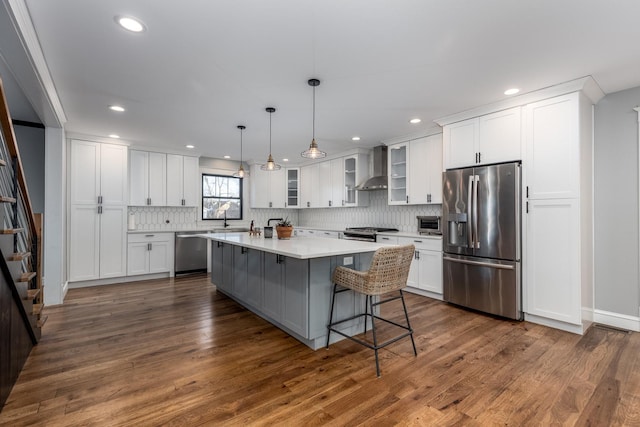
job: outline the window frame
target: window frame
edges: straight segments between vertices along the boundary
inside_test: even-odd
[[[202,172],[200,181],[201,187],[201,221],[224,221],[225,217],[219,218],[209,218],[205,217],[205,207],[206,205],[205,200],[238,200],[240,208],[239,211],[240,212],[239,217],[227,217],[226,220],[242,220],[244,215],[244,208],[243,189],[244,185],[243,178],[230,175],[226,175],[218,173],[208,173]],[[219,197],[205,196],[204,186],[205,188],[205,177],[213,177],[233,180],[231,179],[239,180],[239,197]]]

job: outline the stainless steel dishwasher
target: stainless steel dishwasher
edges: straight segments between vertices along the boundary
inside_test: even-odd
[[[198,234],[206,233],[206,231],[190,231],[188,232],[176,232],[175,237],[175,250],[174,254],[175,266],[175,274],[180,274],[200,272],[207,272],[207,239],[194,236]]]

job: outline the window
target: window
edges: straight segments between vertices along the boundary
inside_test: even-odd
[[[202,220],[231,219],[242,219],[242,178],[238,178],[229,176],[206,174],[202,174]]]

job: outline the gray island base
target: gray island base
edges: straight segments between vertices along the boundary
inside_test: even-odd
[[[369,268],[375,250],[386,245],[374,243],[318,238],[295,237],[289,240],[267,239],[242,233],[226,233],[222,234],[203,234],[199,236],[211,240],[211,281],[219,291],[315,350],[325,346],[332,291],[331,275],[336,266],[344,266],[358,270],[365,270]],[[364,312],[365,298],[352,292],[343,292],[336,299],[335,317],[340,319]],[[364,324],[361,318],[344,324],[342,330],[349,335],[356,335],[363,332]],[[338,334],[332,334],[332,342],[345,338]]]

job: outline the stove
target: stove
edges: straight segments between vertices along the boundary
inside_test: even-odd
[[[386,232],[398,232],[399,230],[394,228],[374,227],[350,227],[345,229],[343,233],[343,238],[349,240],[356,240],[373,242],[377,242],[377,233]]]

